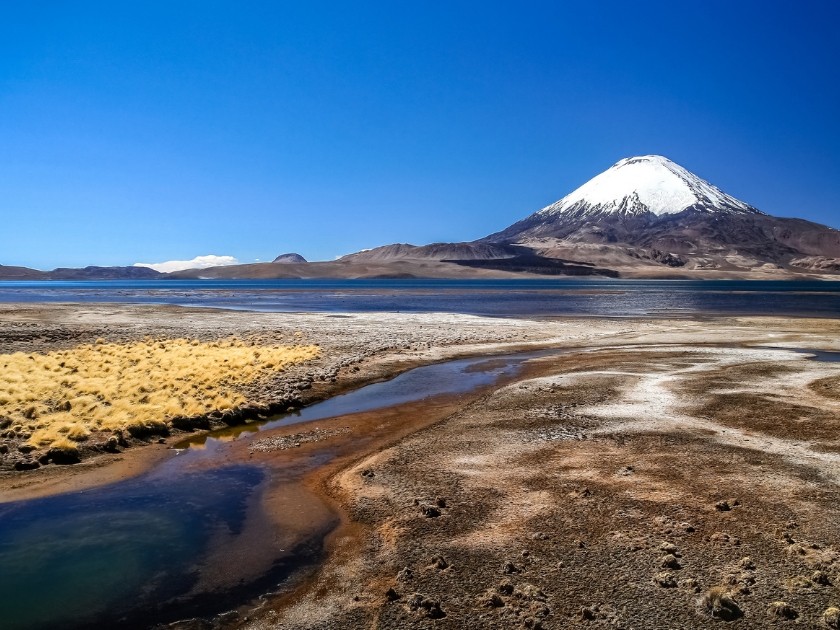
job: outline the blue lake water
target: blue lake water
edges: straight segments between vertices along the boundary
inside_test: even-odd
[[[29,501],[0,504],[0,627],[8,629],[73,628],[94,625],[113,627],[126,624],[136,626],[138,609],[153,620],[160,611],[189,595],[201,577],[202,554],[221,531],[233,537],[243,528],[248,502],[264,478],[262,471],[257,467],[233,466],[191,475],[148,475],[102,488]]]
[[[285,312],[443,311],[496,316],[598,316],[602,317],[673,316],[690,313],[749,314],[769,314],[830,317],[840,315],[840,281],[740,281],[561,279],[469,280],[228,280],[102,281],[92,282],[44,281],[36,282],[0,281],[0,302],[105,302],[150,303]]]

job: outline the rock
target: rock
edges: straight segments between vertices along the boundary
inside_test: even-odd
[[[670,542],[664,542],[660,544],[659,549],[665,553],[670,554],[677,556],[678,554],[678,547],[674,544]]]
[[[718,501],[715,505],[715,509],[719,511],[729,511],[736,507],[740,506],[740,501],[737,499],[731,499]]]
[[[503,607],[505,604],[501,597],[497,594],[492,592],[488,592],[480,598],[480,605],[485,606],[483,607],[498,608]]]
[[[441,511],[435,506],[424,504],[421,507],[421,511],[424,516],[428,518],[435,518],[441,516]]]
[[[391,602],[399,600],[400,596],[396,590],[392,587],[388,589],[385,595],[387,601]]]
[[[529,601],[545,601],[547,598],[546,594],[538,587],[532,584],[525,584],[515,591],[514,595],[521,599]]]
[[[435,503],[436,506],[440,508],[445,508],[447,507],[447,503],[444,497],[437,497]]]
[[[40,463],[36,461],[26,460],[20,460],[14,463],[14,469],[17,471],[21,471],[32,470],[36,469],[40,467]]]
[[[799,616],[798,612],[791,606],[785,602],[781,601],[773,601],[768,608],[768,612],[771,616],[786,619],[794,619]]]
[[[514,591],[514,587],[512,583],[507,580],[503,580],[497,588],[498,592],[503,595],[508,596],[512,595]]]
[[[441,607],[440,602],[426,598],[422,594],[416,593],[411,596],[408,602],[409,608],[413,611],[419,611],[424,612],[425,616],[432,619],[439,619],[445,617],[446,614]]]
[[[64,449],[50,448],[47,453],[48,457],[53,463],[61,465],[72,465],[80,462],[80,457],[77,449]]]
[[[510,562],[506,562],[503,568],[503,573],[507,575],[513,574],[520,573],[520,569]]]
[[[418,593],[414,593],[409,599],[407,603],[409,608],[412,610],[417,610],[421,605],[424,599],[422,595]]]
[[[440,602],[434,601],[424,600],[422,605],[426,610],[426,617],[433,619],[440,619],[446,617],[446,614],[441,607]]]
[[[442,556],[438,555],[433,557],[432,560],[431,566],[439,570],[447,569],[450,565]]]
[[[396,576],[397,581],[406,582],[412,580],[414,576],[412,571],[409,567],[405,567],[399,571]]]
[[[8,453],[9,449],[7,445],[5,444],[1,444],[0,447],[0,454],[4,454]]]
[[[825,571],[817,570],[812,574],[811,581],[816,584],[824,586],[830,585],[831,581],[828,574]]]
[[[36,447],[30,444],[24,443],[17,446],[19,452],[26,454],[30,453],[35,450],[36,450]]]
[[[606,619],[608,615],[603,612],[598,604],[586,607],[581,607],[578,612],[578,618],[585,621],[592,621],[598,619]]]
[[[696,579],[692,578],[685,578],[687,579],[680,580],[678,584],[680,588],[691,590],[695,592],[699,593],[701,589],[700,588]]]
[[[673,573],[667,571],[663,571],[655,575],[653,579],[654,583],[661,587],[666,588],[676,588],[678,585],[676,578]]]
[[[660,566],[664,568],[677,570],[682,568],[682,567],[679,561],[674,555],[669,553],[660,559]]]
[[[365,469],[360,473],[362,477],[369,479],[372,479],[375,475],[375,474],[372,470],[368,469]]]

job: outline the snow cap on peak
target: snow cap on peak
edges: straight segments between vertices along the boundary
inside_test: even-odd
[[[708,211],[739,212],[758,212],[753,207],[734,198],[665,157],[656,154],[624,158],[559,201],[539,211],[543,216],[569,212],[592,214],[608,213],[641,214],[649,212],[656,215],[673,214],[692,208]]]

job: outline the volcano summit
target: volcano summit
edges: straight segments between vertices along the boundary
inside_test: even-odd
[[[623,159],[565,197],[501,231],[485,238],[481,242],[527,247],[540,256],[551,258],[571,258],[621,270],[623,275],[655,275],[657,265],[688,272],[699,270],[722,272],[840,272],[840,231],[805,220],[773,217],[730,195],[663,156],[648,155]]]

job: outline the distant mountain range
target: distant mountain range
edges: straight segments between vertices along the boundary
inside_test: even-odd
[[[190,278],[514,277],[525,274],[624,277],[666,277],[709,278],[730,277],[783,278],[803,275],[829,277],[840,273],[840,230],[800,219],[773,217],[731,196],[663,156],[649,155],[623,159],[567,196],[500,231],[473,242],[422,245],[392,244],[351,254],[334,261],[308,263],[299,254],[283,254],[270,263],[259,263],[159,274],[151,269],[134,267],[92,267],[41,272],[19,267],[0,267],[0,279],[117,279]]]
[[[124,267],[113,267],[91,266],[80,268],[59,268],[49,271],[42,271],[24,267],[8,266],[0,265],[0,279],[5,280],[108,280],[119,279],[142,280],[152,280],[165,278],[167,274],[162,274],[152,269],[141,267],[128,266]]]

